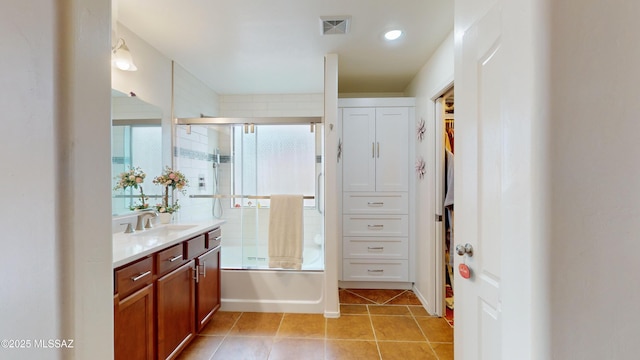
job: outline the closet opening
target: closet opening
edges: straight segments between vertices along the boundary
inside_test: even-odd
[[[436,100],[437,133],[441,134],[436,143],[440,164],[437,174],[437,182],[440,186],[436,185],[436,204],[437,214],[443,214],[438,239],[442,245],[437,247],[443,250],[440,253],[442,267],[438,273],[443,273],[441,293],[444,299],[442,313],[448,322],[453,326],[455,301],[454,290],[454,258],[455,254],[454,229],[454,191],[453,182],[454,178],[455,134],[454,89],[452,87]]]

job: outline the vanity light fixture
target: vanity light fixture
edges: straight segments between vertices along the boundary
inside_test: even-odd
[[[395,29],[393,30],[388,31],[384,34],[384,38],[387,40],[392,41],[397,39],[401,37],[403,33],[401,30]]]
[[[112,52],[112,62],[118,69],[126,71],[136,71],[137,68],[133,61],[130,51],[125,42],[122,38],[119,38],[117,44],[113,47]]]

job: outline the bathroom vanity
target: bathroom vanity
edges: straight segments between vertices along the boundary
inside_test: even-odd
[[[224,221],[212,220],[207,222],[188,224],[168,224],[130,234],[118,233],[113,235],[115,359],[174,359],[206,324],[220,307],[220,263],[221,225]]]

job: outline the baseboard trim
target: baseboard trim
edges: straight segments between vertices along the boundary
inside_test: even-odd
[[[364,281],[338,281],[339,288],[354,289],[388,289],[409,290],[413,289],[413,282],[386,282]]]

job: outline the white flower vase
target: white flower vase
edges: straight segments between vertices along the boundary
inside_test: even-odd
[[[167,224],[171,222],[173,217],[173,214],[171,213],[160,213],[159,216],[160,223],[165,224]]]

